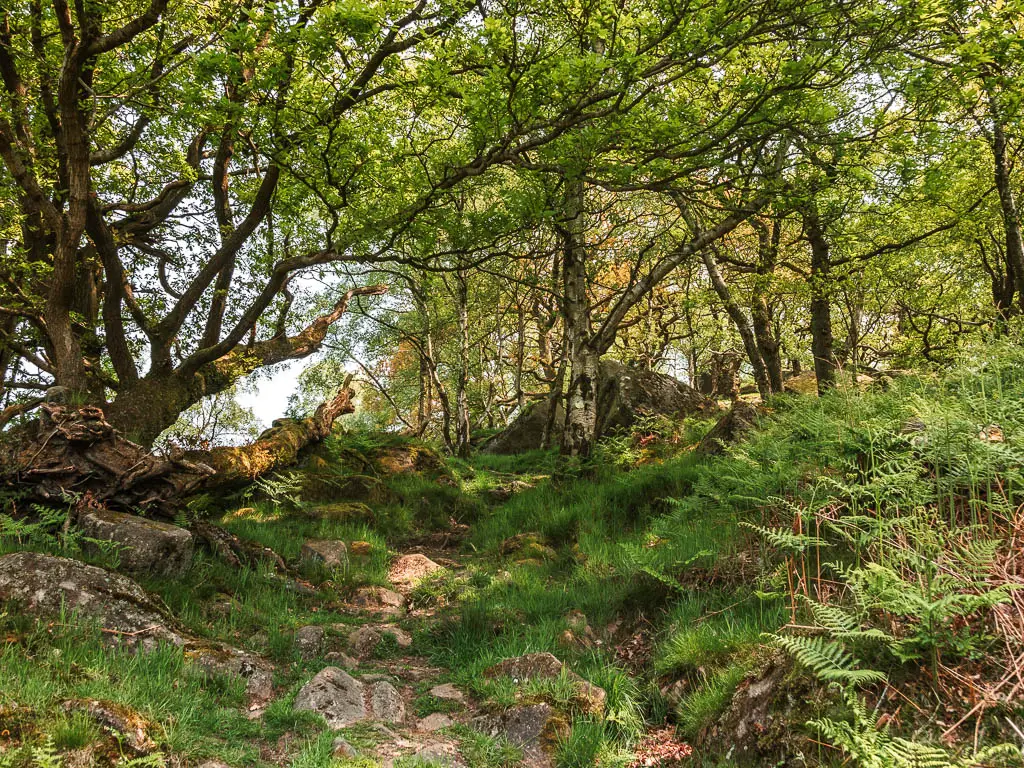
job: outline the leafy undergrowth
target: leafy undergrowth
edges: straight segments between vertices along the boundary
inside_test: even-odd
[[[821,398],[784,396],[772,402],[754,435],[719,458],[702,459],[689,450],[707,424],[642,423],[635,433],[604,440],[598,461],[578,478],[560,472],[553,452],[441,462],[427,448],[390,437],[354,435],[334,440],[292,475],[281,475],[242,496],[213,502],[222,525],[240,537],[271,548],[296,567],[303,542],[312,537],[362,543],[345,570],[300,569],[317,591],[289,588],[272,571],[233,567],[202,553],[183,579],[145,581],[192,634],[261,653],[275,662],[276,698],[258,720],[247,718],[240,686],[198,676],[175,648],[138,656],[109,650],[96,627],[36,623],[14,612],[2,618],[0,657],[0,765],[61,765],[62,757],[91,748],[98,764],[143,764],[62,702],[77,698],[110,699],[137,712],[150,723],[166,756],[192,764],[214,757],[231,765],[374,766],[366,759],[344,762],[333,756],[333,735],[317,717],[294,714],[291,703],[300,686],[327,663],[323,657],[303,659],[294,646],[295,629],[315,623],[328,629],[328,647],[339,648],[354,618],[339,607],[352,588],[386,584],[390,559],[414,543],[434,547],[457,564],[422,583],[410,597],[416,614],[400,622],[414,637],[413,649],[441,672],[418,686],[409,710],[416,716],[463,713],[462,706],[429,695],[432,684],[454,682],[484,711],[544,700],[565,714],[567,727],[553,746],[559,768],[804,763],[897,768],[1010,764],[1020,756],[1024,651],[1021,539],[1024,534],[1024,352],[1001,348],[946,376],[894,378],[863,393],[840,391]],[[603,716],[595,715],[569,676],[523,684],[483,673],[502,658],[547,650],[608,694]],[[5,519],[0,552],[29,548],[83,556],[56,509],[35,524]],[[511,768],[519,752],[460,725],[452,729],[471,768]],[[373,746],[381,733],[359,726],[344,731],[352,745]],[[385,643],[369,667],[399,653]],[[116,552],[96,561],[116,565]]]

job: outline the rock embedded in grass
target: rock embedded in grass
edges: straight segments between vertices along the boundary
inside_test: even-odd
[[[326,631],[320,625],[307,625],[296,630],[294,638],[294,645],[301,658],[308,660],[315,659],[323,653],[326,640]]]
[[[194,664],[209,675],[244,681],[250,705],[267,703],[273,696],[273,669],[269,662],[254,654],[228,646],[218,645],[196,645],[186,649],[186,657]]]
[[[190,567],[194,552],[193,534],[178,526],[112,510],[100,509],[88,509],[79,514],[78,525],[85,537],[116,547],[118,560],[118,569],[127,573],[175,577],[181,576]],[[91,553],[100,553],[103,547],[95,542],[83,541],[83,549]]]
[[[352,556],[361,557],[365,557],[370,555],[373,549],[373,545],[369,541],[358,540],[352,542],[349,548],[349,551]]]
[[[554,765],[553,753],[558,743],[568,736],[569,722],[547,703],[539,703],[514,707],[498,713],[479,716],[470,722],[473,728],[491,737],[504,737],[509,743],[523,750],[524,766],[531,768],[549,768]]]
[[[400,723],[406,719],[405,704],[399,691],[389,682],[381,680],[371,685],[369,694],[370,706],[373,716],[380,720],[391,723]]]
[[[364,685],[343,670],[336,667],[327,667],[319,672],[301,688],[295,699],[294,706],[295,711],[313,711],[323,716],[330,728],[335,729],[342,728],[365,719],[370,715],[364,699]]]
[[[435,712],[421,719],[417,724],[417,729],[424,732],[434,732],[452,726],[455,722],[447,715],[440,712]]]
[[[337,540],[307,540],[303,545],[300,552],[301,560],[308,563],[316,563],[333,570],[346,568],[348,564],[348,552],[345,542]]]
[[[558,556],[555,551],[548,543],[546,538],[538,532],[526,532],[507,538],[500,544],[499,551],[501,555],[515,558],[516,562],[531,561],[542,561],[554,559]]]
[[[348,637],[349,649],[357,658],[364,658],[372,656],[382,641],[385,635],[390,636],[398,647],[403,648],[411,647],[413,640],[410,634],[396,625],[390,624],[382,625],[365,625],[354,630]]]
[[[463,692],[450,683],[445,683],[434,687],[430,689],[429,694],[434,697],[440,699],[455,702],[461,704],[466,704],[466,698]]]
[[[73,699],[64,702],[63,707],[67,712],[83,712],[101,728],[113,734],[119,743],[138,756],[148,755],[156,750],[158,746],[150,734],[154,726],[141,715],[129,707],[110,701],[91,699]]]
[[[391,582],[400,592],[407,593],[411,591],[424,579],[439,571],[444,571],[443,567],[424,555],[420,554],[408,554],[397,558],[389,570],[388,577]]]
[[[334,739],[332,747],[332,756],[336,759],[353,759],[359,756],[358,750],[351,746],[345,738],[339,736]]]
[[[399,616],[405,614],[406,598],[399,593],[379,586],[370,586],[358,589],[351,600],[351,606],[359,611],[372,614],[387,616]]]
[[[518,683],[534,680],[554,679],[563,675],[573,683],[576,693],[574,697],[575,702],[590,715],[601,716],[604,712],[607,695],[603,689],[589,682],[567,667],[555,656],[545,651],[506,659],[484,671],[484,676],[489,678],[507,677]]]
[[[445,768],[464,768],[465,764],[459,757],[457,749],[453,744],[436,743],[424,745],[414,755],[417,765],[430,766],[441,766]]]
[[[127,577],[75,560],[29,552],[20,552],[0,557],[0,605],[16,604],[26,614],[48,619],[70,617],[85,621],[93,620],[97,622],[110,642],[142,650],[152,650],[162,643],[183,646],[186,640],[176,627],[173,619],[138,584]]]
[[[366,504],[361,502],[346,501],[315,506],[307,509],[307,515],[313,519],[340,522],[373,522],[375,518],[372,508]]]

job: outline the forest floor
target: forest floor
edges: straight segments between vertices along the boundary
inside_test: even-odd
[[[437,765],[475,768],[843,763],[885,766],[998,764],[1012,760],[1021,716],[1022,604],[1020,467],[1024,462],[1024,369],[1015,357],[994,374],[897,382],[875,391],[779,401],[749,440],[722,457],[700,457],[691,450],[711,422],[655,423],[602,443],[596,464],[583,476],[558,477],[553,453],[441,461],[427,447],[386,436],[350,435],[333,439],[301,467],[236,498],[199,500],[198,508],[240,539],[273,549],[290,568],[245,567],[200,549],[186,573],[173,578],[138,578],[190,643],[138,653],[112,646],[109,632],[70,613],[42,620],[14,605],[0,605],[0,766],[144,765],[346,767]],[[116,557],[86,549],[51,519],[48,527],[8,518],[0,532],[0,555],[29,550],[117,566]],[[204,643],[243,654],[241,668],[214,670],[195,656]],[[309,542],[343,542],[345,553],[335,568],[308,559]]]

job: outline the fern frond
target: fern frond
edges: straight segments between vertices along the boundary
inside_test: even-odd
[[[838,641],[820,636],[814,637],[787,635],[773,635],[775,642],[786,651],[800,664],[810,669],[817,678],[825,682],[833,682],[851,685],[861,685],[884,680],[885,674],[876,670],[857,668],[857,662],[853,657]]]

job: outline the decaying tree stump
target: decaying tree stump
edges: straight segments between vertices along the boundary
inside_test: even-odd
[[[53,505],[100,506],[132,512],[143,511],[161,516],[172,516],[193,493],[233,489],[295,463],[304,447],[326,438],[338,416],[354,411],[349,377],[333,399],[321,405],[311,418],[278,420],[251,444],[239,447],[220,447],[207,451],[169,451],[166,455],[156,454],[124,437],[106,421],[103,411],[95,406],[79,407],[49,401],[41,404],[39,418],[8,438],[0,449],[0,485],[13,492],[22,507],[32,503]]]

